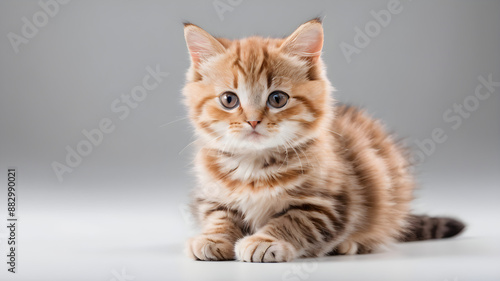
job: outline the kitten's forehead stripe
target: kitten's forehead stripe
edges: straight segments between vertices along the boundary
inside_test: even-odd
[[[233,66],[233,85],[234,89],[238,89],[238,78],[239,74],[238,72],[238,68]]]
[[[244,67],[240,58],[239,57],[235,57],[237,58],[234,61],[233,66],[235,66],[236,67],[238,71],[240,71],[243,76],[247,75],[246,71]]]
[[[266,73],[267,87],[268,89],[271,88],[273,80],[273,75],[271,69],[268,69],[268,71]]]
[[[265,46],[263,46],[262,49],[262,54],[263,54],[259,69],[258,70],[257,75],[261,75],[264,69],[267,68],[268,68],[267,63],[269,59],[269,56],[267,51],[267,47]]]

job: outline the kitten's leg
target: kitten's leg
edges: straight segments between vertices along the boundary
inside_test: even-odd
[[[208,209],[203,215],[202,224],[203,229],[201,235],[188,239],[187,248],[188,255],[197,260],[230,260],[235,259],[234,246],[235,242],[243,236],[241,228],[237,226],[238,214],[234,211],[226,208],[216,207],[212,209]]]
[[[242,261],[253,262],[280,262],[289,261],[298,257],[305,256],[311,257],[326,254],[335,245],[345,237],[345,218],[333,209],[324,206],[312,204],[303,204],[303,205],[291,207],[284,212],[277,215],[272,219],[262,228],[252,235],[238,241],[235,247],[237,258]]]

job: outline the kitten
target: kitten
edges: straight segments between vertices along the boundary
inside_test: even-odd
[[[192,258],[199,260],[227,260],[236,259],[249,262],[284,262],[300,257],[315,257],[333,254],[367,253],[382,245],[397,241],[409,241],[449,237],[458,234],[465,226],[455,219],[409,215],[409,211],[414,183],[404,151],[385,130],[381,124],[356,108],[344,106],[335,106],[331,96],[332,88],[326,76],[324,65],[320,57],[323,43],[323,29],[319,18],[302,24],[294,33],[284,39],[254,37],[238,40],[215,38],[199,27],[192,24],[185,24],[185,36],[192,63],[187,75],[187,82],[183,91],[199,145],[195,162],[198,186],[194,193],[193,210],[202,227],[202,234],[189,240],[187,251]]]

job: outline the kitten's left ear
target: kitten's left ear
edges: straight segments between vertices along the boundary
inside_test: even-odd
[[[197,68],[202,62],[210,57],[224,52],[225,50],[224,46],[220,42],[207,32],[201,28],[193,24],[188,23],[184,25],[184,32],[185,38],[187,45],[191,58],[193,66]]]
[[[303,24],[298,28],[289,36],[285,40],[281,47],[282,51],[308,59],[310,59],[313,63],[317,61],[320,57],[323,44],[323,30],[321,20],[317,18]]]

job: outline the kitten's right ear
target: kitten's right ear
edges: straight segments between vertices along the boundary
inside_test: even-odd
[[[198,68],[201,62],[209,58],[210,57],[224,52],[225,50],[224,46],[216,39],[204,30],[194,24],[186,23],[184,26],[184,32],[185,38],[187,45],[191,58],[192,64],[194,68]]]

